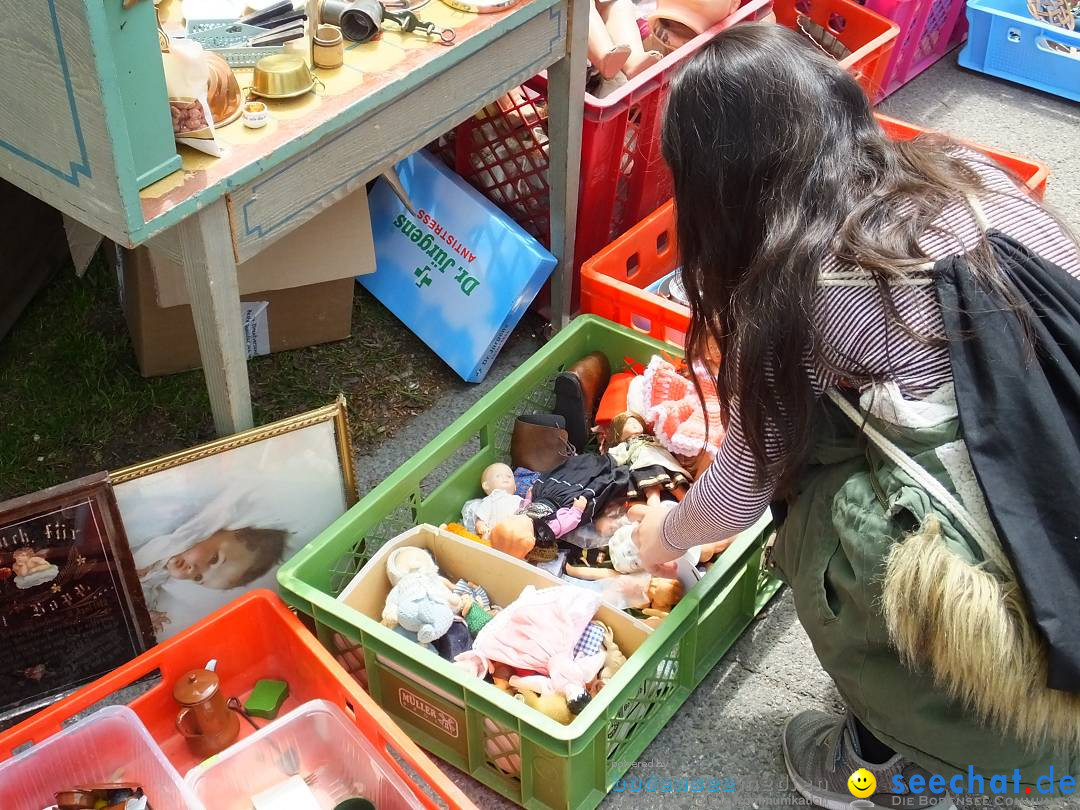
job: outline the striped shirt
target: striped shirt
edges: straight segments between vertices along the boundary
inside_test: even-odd
[[[948,346],[928,346],[889,321],[876,288],[870,285],[821,285],[818,290],[815,315],[821,338],[820,352],[836,366],[860,378],[896,382],[904,396],[917,400],[952,380]],[[738,403],[733,403],[730,424],[712,466],[705,472],[665,520],[662,537],[669,549],[684,549],[732,536],[756,523],[773,498],[776,481],[760,483],[738,419]],[[1017,192],[1015,183],[1003,172],[982,162],[986,159],[972,154],[971,162],[989,190],[977,200],[990,227],[1017,240],[1033,252],[1080,278],[1080,256],[1074,243],[1038,203]],[[982,230],[970,206],[961,201],[948,206],[918,243],[926,255],[935,260],[966,252],[978,243]],[[933,285],[895,284],[891,290],[899,315],[920,334],[944,337],[944,325]],[[818,396],[839,381],[837,376],[819,364],[807,350],[807,368],[813,389]],[[775,428],[766,434],[766,448],[771,458],[782,460],[786,442],[781,432]],[[822,275],[855,273],[856,269],[831,256],[823,265]]]

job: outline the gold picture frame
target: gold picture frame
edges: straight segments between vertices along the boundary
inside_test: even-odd
[[[110,476],[137,574],[159,643],[254,587],[276,588],[276,569],[358,501],[345,398],[341,395],[330,405],[112,472]]]
[[[154,460],[138,463],[109,474],[113,485],[119,484],[257,442],[327,421],[334,421],[338,443],[338,452],[346,489],[346,497],[349,508],[356,503],[358,498],[353,464],[345,395],[339,395],[335,402],[326,406],[259,427],[217,439],[198,446],[166,455]]]

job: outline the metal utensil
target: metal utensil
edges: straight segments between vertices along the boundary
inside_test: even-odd
[[[254,12],[236,21],[245,24],[254,25],[261,24],[262,21],[272,19],[277,16],[289,13],[294,9],[292,0],[281,0],[281,2],[276,3],[260,11]]]
[[[248,45],[253,47],[264,46],[282,45],[287,42],[303,37],[305,33],[303,23],[298,26],[275,30],[255,38],[249,40]]]
[[[392,11],[384,9],[384,18],[393,21],[405,32],[412,33],[420,32],[429,36],[437,38],[440,43],[446,45],[451,45],[456,38],[456,32],[450,28],[441,28],[429,21],[423,21],[413,13],[409,11]]]

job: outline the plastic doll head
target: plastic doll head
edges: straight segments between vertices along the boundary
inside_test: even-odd
[[[648,593],[652,609],[664,611],[670,611],[684,595],[684,588],[678,580],[658,577],[652,577],[648,589]]]
[[[609,446],[614,446],[646,432],[645,419],[634,411],[626,411],[614,417],[609,428]]]
[[[511,494],[516,493],[516,481],[512,469],[505,463],[494,463],[485,468],[481,480],[481,486],[486,496],[497,490],[501,490]]]
[[[502,520],[492,528],[489,538],[492,548],[522,560],[531,552],[536,543],[535,532],[532,519],[525,515],[514,515]]]
[[[613,536],[618,528],[631,522],[626,516],[627,512],[626,505],[620,502],[614,502],[606,505],[601,514],[594,519],[593,525],[600,536],[609,539]]]
[[[409,546],[402,546],[388,554],[386,565],[387,576],[393,586],[406,576],[417,573],[424,574],[438,574],[438,568],[431,554],[425,549]]]

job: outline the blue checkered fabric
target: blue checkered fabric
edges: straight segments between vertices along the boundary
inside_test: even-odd
[[[598,622],[592,622],[585,630],[573,649],[575,659],[593,655],[599,652],[603,649],[604,634],[604,628],[602,624]]]

